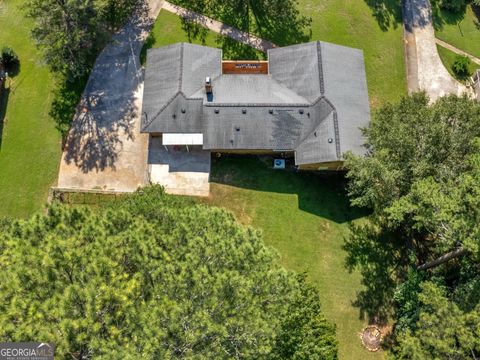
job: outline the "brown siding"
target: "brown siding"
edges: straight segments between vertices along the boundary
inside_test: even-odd
[[[220,150],[211,150],[212,153],[220,153],[231,154],[252,155],[274,155],[281,156],[279,155],[283,154],[286,156],[292,156],[293,158],[293,152],[285,151],[282,152],[270,150],[261,149],[255,150],[249,150],[251,149],[245,150],[227,150],[224,149]]]
[[[222,68],[223,74],[268,74],[268,61],[222,61]]]
[[[337,162],[331,162],[321,163],[309,164],[299,165],[299,170],[306,170],[310,171],[323,170],[345,170],[343,161],[339,161]]]

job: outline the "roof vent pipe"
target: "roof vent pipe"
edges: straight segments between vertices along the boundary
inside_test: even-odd
[[[206,77],[205,84],[205,88],[206,94],[212,94],[213,90],[212,83],[211,84],[211,79],[210,77]]]

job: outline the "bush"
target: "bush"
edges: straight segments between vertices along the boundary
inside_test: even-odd
[[[1,60],[3,64],[6,71],[9,72],[14,72],[17,67],[18,69],[19,61],[17,54],[12,49],[8,47],[4,47],[1,52]]]
[[[466,4],[465,0],[442,0],[440,3],[440,7],[443,9],[456,13],[460,12],[465,9]]]
[[[452,69],[456,75],[463,77],[468,76],[470,72],[471,61],[468,57],[459,55],[455,58],[455,60],[452,66]]]

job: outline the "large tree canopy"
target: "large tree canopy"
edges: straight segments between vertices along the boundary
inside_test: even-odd
[[[135,358],[160,359],[336,359],[335,329],[321,315],[318,293],[306,283],[305,278],[286,271],[278,263],[276,255],[264,245],[257,230],[240,227],[230,214],[222,210],[167,196],[156,187],[145,189],[111,208],[99,211],[54,205],[49,208],[47,215],[38,215],[28,220],[1,224],[0,235],[0,338],[4,341],[39,341],[56,343],[58,359],[131,359]]]
[[[420,93],[404,98],[397,104],[389,104],[379,110],[369,128],[365,130],[367,157],[347,155],[349,191],[353,205],[369,208],[373,211],[369,221],[352,227],[352,235],[344,247],[348,252],[347,265],[361,269],[366,290],[360,293],[358,304],[373,317],[378,315],[384,320],[391,314],[390,309],[395,305],[396,332],[400,341],[398,352],[400,357],[417,359],[438,358],[468,359],[480,355],[480,345],[463,333],[480,329],[480,318],[472,315],[479,311],[480,275],[480,140],[480,103],[464,97],[448,96],[431,105],[425,94]],[[418,266],[425,263],[433,266]]]
[[[370,128],[366,129],[368,155],[366,157],[348,156],[347,165],[350,169],[348,176],[350,180],[349,189],[353,205],[372,208],[377,218],[387,228],[402,232],[407,245],[416,246],[418,250],[424,245],[428,250],[427,255],[438,255],[460,244],[467,246],[472,252],[479,254],[479,229],[475,226],[480,220],[480,215],[475,209],[479,207],[480,175],[480,104],[467,98],[449,97],[443,98],[430,107],[425,94],[420,93],[405,98],[398,104],[387,105],[378,112]]]
[[[90,71],[96,56],[103,47],[112,32],[116,30],[138,9],[144,5],[145,0],[28,0],[24,6],[27,16],[34,20],[32,35],[38,46],[43,50],[45,59],[54,72],[62,74],[71,81],[81,78]]]

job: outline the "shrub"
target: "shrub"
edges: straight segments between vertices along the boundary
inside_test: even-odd
[[[452,69],[456,75],[463,77],[468,76],[470,72],[470,69],[471,61],[468,57],[459,55],[455,58],[455,60],[452,66]]]
[[[4,66],[6,71],[11,72],[15,70],[18,67],[19,61],[17,54],[12,49],[8,47],[4,47],[1,52],[1,60]]]
[[[443,9],[456,13],[461,12],[464,8],[465,10],[466,2],[465,0],[442,0],[440,3],[440,7]]]

